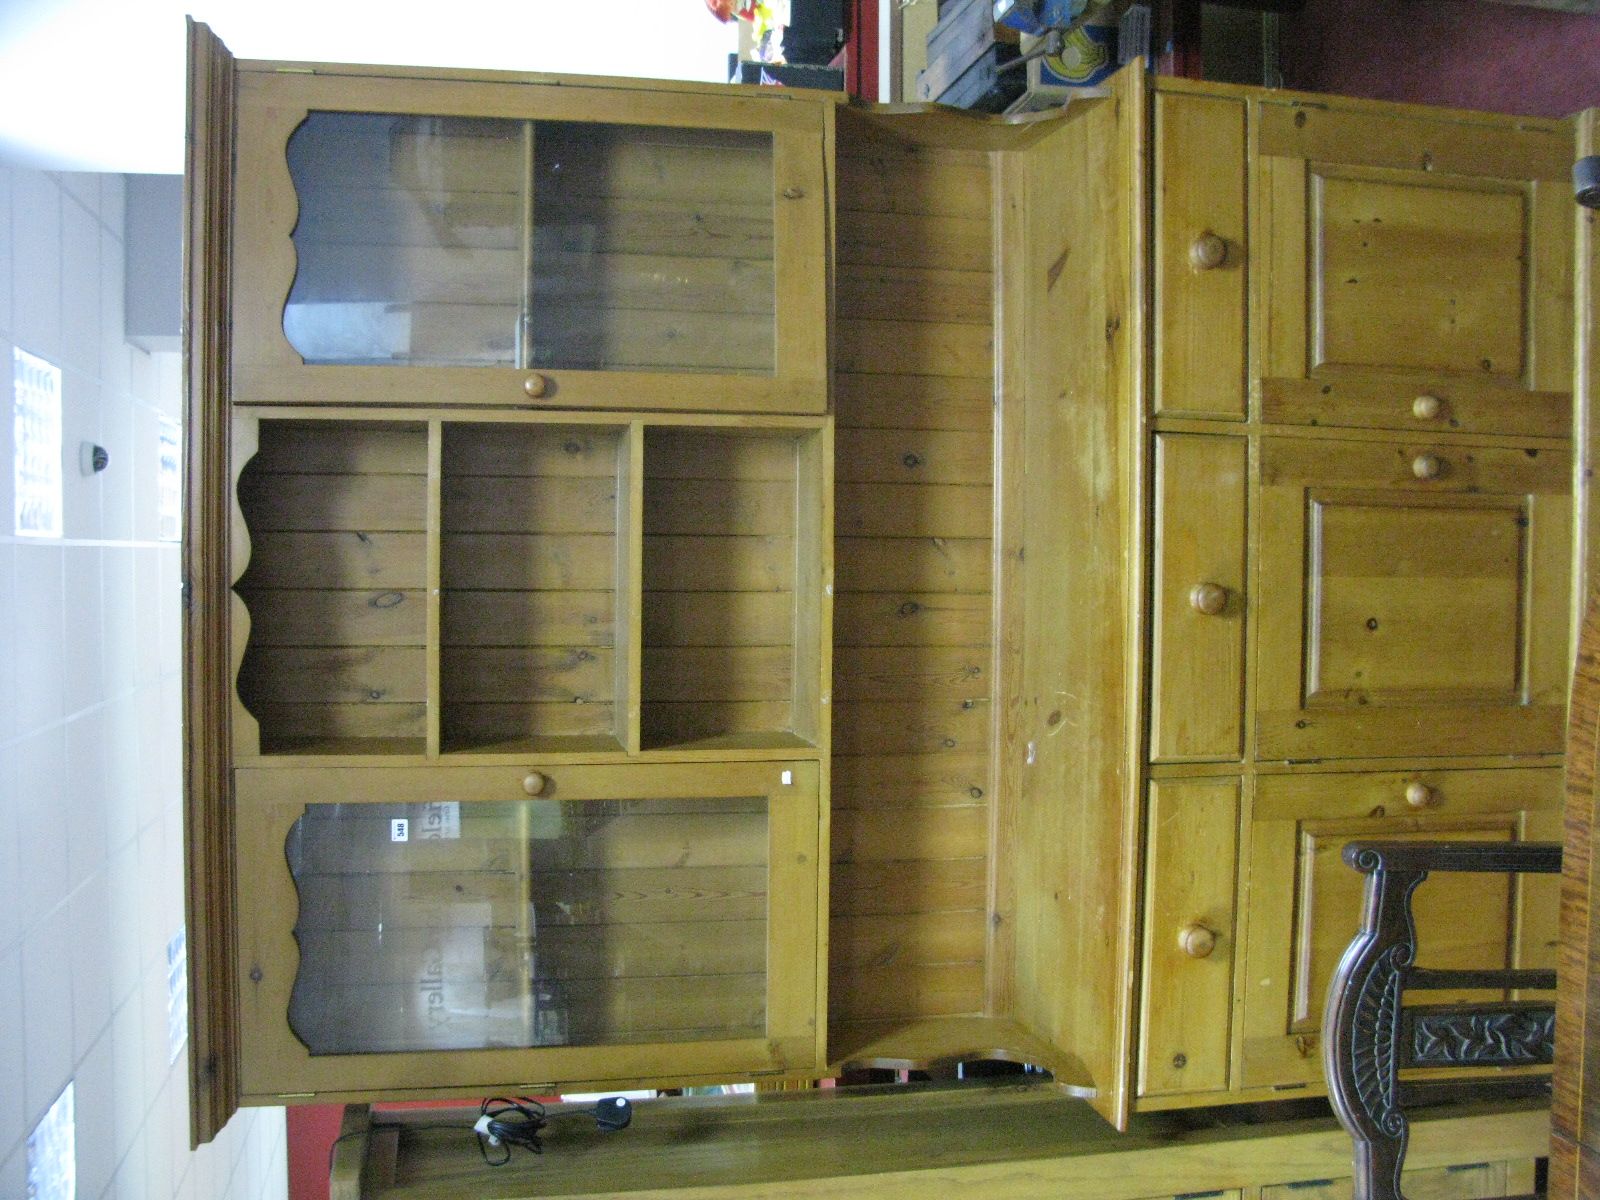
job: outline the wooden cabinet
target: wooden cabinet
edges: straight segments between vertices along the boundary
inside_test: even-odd
[[[364,68],[318,73],[233,60],[196,34],[187,639],[196,1131],[214,1131],[239,1099],[480,1093],[486,1088],[803,1076],[1003,1057],[1043,1067],[1120,1127],[1131,1112],[1314,1092],[1320,988],[1355,924],[1356,876],[1336,864],[1344,839],[1374,835],[1546,836],[1561,744],[1570,602],[1570,126],[1146,79],[1134,65],[1101,96],[1025,124],[960,114],[844,108],[817,94]],[[1446,950],[1533,965],[1550,949],[1548,900],[1469,882],[1423,913],[1469,913]],[[430,1028],[430,1003],[448,992],[464,1020]],[[371,940],[384,896],[393,938]]]
[[[193,1052],[196,1136],[210,1136],[239,1101],[518,1092],[771,1075],[816,1076],[824,1066],[833,451],[827,352],[830,101],[824,96],[360,68],[337,76],[232,60],[201,26],[193,31],[195,143],[217,147],[191,192],[215,208],[203,230],[191,225],[191,409],[189,809],[197,1003]]]
[[[249,1098],[304,1092],[391,1094],[445,1088],[552,1092],[580,1083],[816,1070],[819,765],[813,760],[707,764],[451,768],[377,767],[241,769],[236,778],[240,845],[257,851],[239,857],[240,937],[242,1088]]]
[[[832,104],[823,98],[777,98],[700,89],[586,85],[503,76],[473,80],[370,70],[334,76],[248,69],[238,76],[237,170],[251,197],[234,212],[232,384],[235,402],[585,407],[622,409],[823,412],[827,406],[827,252]]]

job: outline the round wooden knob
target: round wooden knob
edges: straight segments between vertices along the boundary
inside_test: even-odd
[[[525,380],[523,386],[525,393],[531,398],[542,398],[547,394],[549,387],[549,378],[542,374],[536,373],[528,376]]]
[[[1227,241],[1220,236],[1210,232],[1205,232],[1196,237],[1189,249],[1189,257],[1192,267],[1197,270],[1211,270],[1223,265],[1227,257]]]
[[[1412,413],[1418,419],[1429,420],[1437,418],[1442,410],[1442,403],[1438,397],[1426,394],[1417,396],[1414,400],[1412,406]]]
[[[1196,585],[1191,589],[1189,597],[1191,606],[1198,612],[1204,615],[1217,615],[1225,609],[1228,599],[1228,589],[1220,585],[1208,581]]]
[[[1435,793],[1432,787],[1419,781],[1414,781],[1405,786],[1405,799],[1407,804],[1414,808],[1427,808],[1434,802]]]
[[[547,777],[536,771],[529,771],[522,782],[523,789],[530,797],[536,797],[544,791],[547,783]]]
[[[1186,955],[1198,959],[1206,958],[1214,951],[1217,941],[1217,933],[1197,922],[1186,926],[1179,931],[1178,939],[1179,947]]]
[[[1442,460],[1431,454],[1423,454],[1418,456],[1413,460],[1412,469],[1414,476],[1420,480],[1429,480],[1438,477],[1441,472],[1443,465]]]

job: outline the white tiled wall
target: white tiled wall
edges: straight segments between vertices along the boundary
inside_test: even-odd
[[[283,1110],[243,1110],[214,1143],[189,1152],[186,1068],[168,1059],[166,945],[183,923],[178,546],[157,540],[157,429],[162,414],[181,420],[179,358],[135,350],[123,341],[122,177],[47,173],[0,165],[0,375],[6,400],[0,414],[0,1199],[25,1196],[26,1136],[70,1079],[76,1080],[78,1198],[261,1200],[287,1195]],[[63,368],[64,538],[13,538],[11,367],[13,345]],[[77,469],[81,442],[94,441],[109,450],[110,469],[88,478]]]

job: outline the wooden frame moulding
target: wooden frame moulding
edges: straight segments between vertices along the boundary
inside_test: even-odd
[[[191,1147],[213,1140],[238,1106],[233,832],[230,765],[232,729],[229,538],[232,486],[228,376],[231,331],[228,310],[232,265],[229,216],[233,202],[233,159],[236,131],[235,62],[208,27],[187,21],[189,71],[184,203],[185,281],[183,300],[186,450],[183,555],[183,629],[185,896],[188,966],[188,1076]]]

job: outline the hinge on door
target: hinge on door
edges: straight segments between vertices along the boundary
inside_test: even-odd
[[[192,582],[186,574],[182,581],[180,591],[180,601],[183,611],[187,613],[192,609]]]

